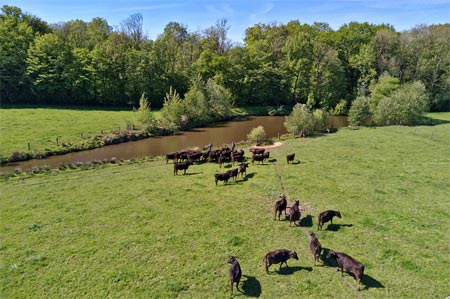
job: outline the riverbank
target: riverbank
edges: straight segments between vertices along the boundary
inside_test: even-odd
[[[283,298],[305,297],[312,298],[439,298],[448,291],[449,257],[443,253],[442,240],[446,240],[448,224],[449,156],[449,123],[435,126],[361,128],[357,130],[344,129],[318,138],[291,138],[283,141],[283,146],[271,150],[271,161],[248,166],[246,177],[215,186],[213,175],[234,168],[228,164],[220,168],[215,162],[190,166],[186,174],[173,175],[173,166],[160,157],[98,165],[88,169],[77,168],[32,175],[24,174],[0,180],[0,205],[2,220],[0,231],[2,235],[0,277],[3,283],[2,295],[7,298],[43,297],[48,298],[84,297],[145,298],[230,298],[228,256],[236,255],[243,270],[240,297]],[[349,254],[366,266],[359,293],[354,277],[345,273],[343,278],[333,265],[320,260],[315,267],[309,248],[310,232],[315,232],[326,252],[331,249]],[[300,226],[289,227],[289,221],[273,221],[273,205],[283,190],[287,196],[289,205],[298,198],[302,212]],[[266,252],[284,247],[297,252],[299,260],[288,260],[289,268],[272,266],[267,274],[262,259]],[[317,215],[325,209],[341,210],[342,217],[324,225],[323,230],[317,231]],[[285,161],[286,154],[296,153],[296,162],[288,165]]]
[[[156,130],[151,133],[131,129],[134,116],[132,111],[125,108],[57,106],[27,106],[23,107],[3,105],[0,110],[0,163],[3,164],[11,162],[24,161],[37,158],[37,159],[97,148],[112,144],[116,144],[143,139],[154,136],[161,136],[169,134],[164,129]],[[249,115],[267,115],[271,107],[244,107],[233,109],[232,119]],[[156,116],[160,113],[157,110],[151,112]]]

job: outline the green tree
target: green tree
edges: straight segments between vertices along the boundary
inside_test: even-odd
[[[368,122],[371,116],[369,99],[367,97],[361,96],[355,99],[352,103],[351,107],[349,111],[348,119],[351,126],[357,126],[366,125]]]
[[[135,113],[135,125],[142,129],[147,130],[152,130],[155,124],[155,120],[151,112],[150,105],[147,98],[145,97],[145,93],[142,93],[142,94],[139,100],[139,107],[137,111]]]
[[[294,133],[295,135],[304,136],[310,136],[313,132],[318,131],[325,129],[328,121],[328,114],[324,111],[319,109],[312,111],[304,104],[297,103],[294,107],[290,115],[286,116],[286,120],[284,124],[288,132]]]
[[[263,126],[259,126],[257,127],[252,129],[251,131],[247,136],[247,140],[253,143],[259,144],[261,142],[267,139],[267,135],[265,131]]]
[[[400,85],[399,79],[391,76],[386,73],[379,77],[378,82],[370,86],[371,95],[370,98],[370,105],[371,111],[375,111],[381,99],[385,98],[398,89]]]
[[[420,122],[423,114],[429,110],[429,105],[427,93],[424,84],[418,81],[403,85],[389,96],[382,99],[375,110],[374,117],[375,123],[378,125],[414,125]]]

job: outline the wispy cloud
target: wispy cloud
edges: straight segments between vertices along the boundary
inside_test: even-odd
[[[267,14],[274,8],[274,4],[272,3],[267,3],[258,11],[254,13],[250,14],[249,18],[250,18],[251,21],[257,21],[258,18]]]

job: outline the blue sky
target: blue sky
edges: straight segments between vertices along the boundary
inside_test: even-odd
[[[367,22],[375,24],[387,23],[393,25],[397,31],[407,30],[419,24],[437,24],[450,22],[450,0],[302,0],[274,0],[270,1],[260,0],[183,0],[150,0],[146,1],[134,0],[75,0],[71,1],[61,0],[24,0],[20,1],[12,0],[4,4],[19,7],[24,11],[37,16],[50,23],[80,19],[88,22],[95,17],[101,17],[107,20],[110,25],[115,27],[132,14],[141,13],[144,21],[143,30],[150,39],[154,39],[163,32],[165,25],[171,21],[175,21],[187,26],[189,31],[200,31],[215,24],[220,19],[226,18],[231,26],[227,36],[234,42],[242,42],[245,33],[245,29],[259,23],[273,23],[284,24],[292,20],[298,20],[302,23],[311,24],[315,22],[326,22],[335,30],[344,24],[352,21]]]

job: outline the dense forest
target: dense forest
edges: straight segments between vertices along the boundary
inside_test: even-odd
[[[182,99],[199,81],[212,82],[228,91],[237,106],[267,105],[276,106],[303,103],[312,108],[322,108],[327,110],[346,109],[359,96],[369,95],[382,77],[386,75],[398,81],[400,85],[421,81],[425,87],[432,111],[449,110],[450,88],[450,24],[420,25],[399,33],[390,25],[352,22],[334,30],[326,23],[303,24],[296,20],[283,24],[256,24],[246,30],[243,44],[233,44],[227,36],[229,25],[226,20],[220,20],[214,25],[199,32],[193,32],[181,23],[169,22],[162,33],[154,40],[147,39],[143,31],[143,19],[141,14],[134,14],[123,20],[120,26],[114,29],[101,16],[88,22],[77,19],[52,25],[16,7],[4,5],[0,17],[0,70],[2,103],[31,104],[122,105],[138,105],[142,94],[146,95],[153,108],[162,107],[167,93],[176,90]]]

